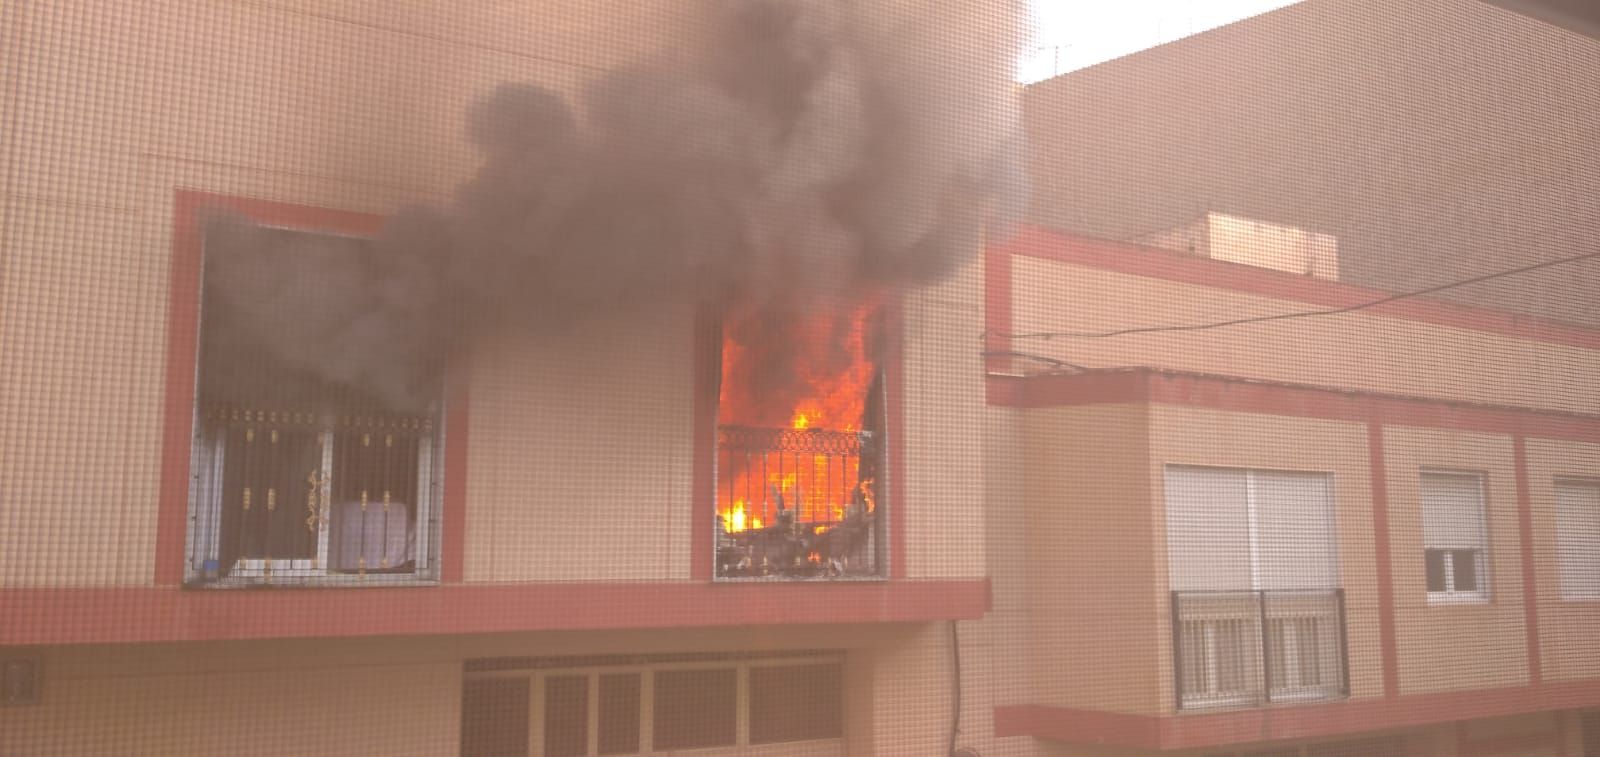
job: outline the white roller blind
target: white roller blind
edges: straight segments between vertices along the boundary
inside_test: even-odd
[[[1251,553],[1249,539],[1247,474],[1237,470],[1168,466],[1165,477],[1169,563],[1172,590],[1179,591],[1220,590],[1246,590],[1251,588]]]
[[[1327,474],[1254,471],[1250,473],[1251,497],[1255,520],[1258,588],[1270,590],[1329,589],[1338,587],[1331,499],[1331,484]]]
[[[1166,467],[1167,538],[1172,589],[1177,591],[1331,589],[1339,586],[1332,506],[1332,482],[1328,474],[1257,471],[1179,466]]]
[[[1555,488],[1556,493],[1557,537],[1562,597],[1568,599],[1585,599],[1600,598],[1600,482],[1557,481]]]
[[[1421,475],[1421,497],[1425,546],[1429,548],[1480,549],[1485,548],[1484,508],[1481,478],[1474,474],[1428,472]]]

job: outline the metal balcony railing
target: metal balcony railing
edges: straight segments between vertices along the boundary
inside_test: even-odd
[[[884,523],[880,513],[882,456],[880,439],[873,432],[721,426],[718,433],[716,546],[718,578],[864,578],[881,576],[884,566],[882,544]]]
[[[1344,594],[1342,589],[1324,590],[1177,591],[1171,593],[1174,684],[1178,709],[1259,705],[1269,703],[1340,698],[1348,695],[1348,667]]]

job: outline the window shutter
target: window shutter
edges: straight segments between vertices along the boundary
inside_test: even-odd
[[[1600,482],[1558,481],[1555,486],[1557,518],[1557,541],[1559,560],[1561,594],[1563,598],[1579,599],[1600,597]]]
[[[1325,474],[1273,472],[1252,472],[1251,477],[1258,552],[1259,587],[1268,590],[1331,589],[1338,587],[1330,481]]]
[[[1426,473],[1421,476],[1421,497],[1425,546],[1431,548],[1483,549],[1486,545],[1482,482],[1480,476],[1468,474]]]
[[[1237,470],[1169,466],[1165,475],[1169,564],[1172,589],[1179,591],[1246,590],[1251,588],[1251,553],[1249,541],[1247,473]]]

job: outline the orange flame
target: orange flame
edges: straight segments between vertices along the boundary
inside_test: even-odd
[[[750,517],[746,502],[738,499],[732,507],[719,512],[725,531],[729,533],[736,533],[751,530],[760,530],[763,526],[763,520],[758,517]]]
[[[791,345],[796,364],[793,385],[804,389],[794,395],[766,396],[753,384],[757,358],[752,348],[731,338],[724,338],[719,423],[770,428],[783,426],[800,431],[820,430],[856,432],[859,428],[874,370],[865,350],[865,326],[875,307],[873,303],[858,303],[843,311],[833,312],[818,309],[784,324],[780,333],[764,334],[771,344]],[[729,533],[758,528],[761,521],[773,522],[781,502],[795,523],[821,525],[838,522],[857,499],[859,461],[849,456],[774,451],[724,458],[718,467],[717,508]],[[849,355],[850,360],[839,362],[838,355]]]

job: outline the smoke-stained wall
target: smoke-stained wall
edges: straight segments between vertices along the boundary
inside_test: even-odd
[[[138,7],[69,2],[6,3],[3,14],[6,128],[0,130],[0,172],[5,178],[0,235],[0,375],[0,503],[0,582],[9,587],[148,584],[153,580],[163,415],[175,196],[179,188],[387,216],[406,203],[441,201],[476,169],[477,158],[462,136],[468,105],[504,81],[530,81],[566,92],[657,38],[652,30],[677,23],[667,7],[584,3],[503,4],[470,12],[433,4],[334,4],[309,14],[303,4],[182,0]]]
[[[702,302],[733,309],[731,334],[770,362],[767,372],[794,373],[793,359],[765,345],[785,340],[788,325],[825,298],[853,300],[941,279],[975,256],[985,229],[1019,210],[1024,194],[1023,155],[1013,72],[1023,36],[1020,1],[965,5],[825,0],[705,0],[684,16],[670,47],[599,68],[569,96],[535,82],[506,82],[467,107],[465,132],[481,163],[448,203],[402,208],[365,258],[318,254],[259,231],[234,229],[208,260],[211,297],[228,306],[212,324],[222,343],[249,342],[321,379],[356,386],[395,410],[426,406],[445,359],[477,334],[532,325],[551,329],[660,302]],[[350,291],[311,303],[288,292],[331,280]],[[292,322],[297,339],[270,339]]]
[[[6,5],[6,95],[17,105],[4,133],[5,215],[0,331],[7,354],[53,357],[7,361],[0,399],[6,457],[0,492],[8,506],[0,570],[9,585],[151,582],[161,458],[174,193],[178,188],[388,216],[395,221],[358,257],[313,249],[310,264],[290,262],[282,235],[217,216],[207,266],[236,306],[232,325],[216,305],[219,344],[252,343],[318,381],[353,384],[395,407],[434,401],[437,368],[477,344],[547,332],[562,341],[617,319],[689,312],[682,297],[752,301],[777,312],[814,296],[849,297],[937,279],[974,253],[981,220],[1018,202],[1010,68],[1017,43],[1015,2],[950,6],[929,2],[676,4],[512,3],[465,10],[419,3],[384,8],[177,0],[134,10],[68,2]],[[276,281],[297,297],[296,281],[343,292],[341,281],[365,281],[345,296],[287,308],[261,285]],[[646,380],[658,369],[673,382],[688,381],[686,366],[617,354],[598,366]],[[549,430],[505,443],[527,447]],[[236,324],[249,339],[227,339]]]

